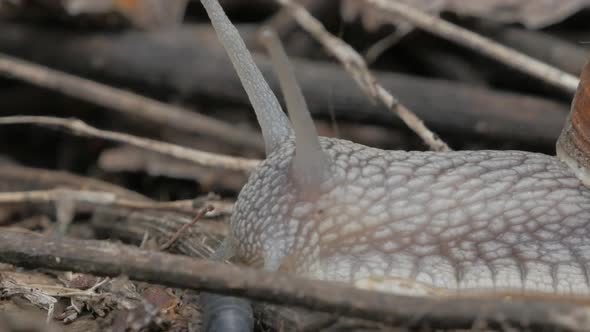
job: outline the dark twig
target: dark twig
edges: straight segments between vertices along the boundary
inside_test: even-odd
[[[394,113],[434,151],[450,151],[449,146],[437,135],[426,126],[422,119],[400,102],[385,88],[369,70],[367,65],[362,56],[349,45],[326,30],[322,23],[316,19],[302,6],[290,0],[276,0],[280,3],[288,10],[298,24],[309,33],[325,47],[344,67],[363,91],[371,98],[379,101],[387,107],[387,109]]]
[[[136,201],[150,201],[147,197],[125,188],[109,183],[92,178],[72,174],[67,172],[28,167],[10,164],[0,164],[0,191],[5,192],[45,190],[56,188],[67,188],[75,190],[99,191],[112,193],[118,197]]]
[[[6,55],[0,53],[0,75],[16,78],[46,88],[53,90],[103,106],[118,112],[147,120],[160,125],[168,126],[180,130],[208,135],[235,145],[252,147],[262,150],[263,144],[258,134],[240,129],[226,123],[180,107],[170,105],[126,91],[95,82]]]
[[[79,34],[75,32],[0,22],[0,48],[13,54],[71,72],[95,76],[105,80],[122,82],[140,88],[198,97],[206,96],[217,99],[230,100],[249,107],[249,101],[229,61],[218,43],[210,25],[190,25],[148,33],[130,32],[119,34]],[[565,105],[541,98],[475,87],[471,85],[442,80],[433,80],[383,71],[375,73],[381,83],[436,131],[452,132],[456,135],[473,134],[500,139],[553,146],[561,130],[569,108]],[[390,112],[383,112],[383,106],[368,99],[338,64],[298,59],[291,60],[312,114],[328,117],[332,108],[340,121],[349,120],[400,125],[400,121]],[[276,94],[281,94],[269,62],[263,57],[256,57],[258,65]],[[255,28],[241,24],[240,31],[246,40],[254,40]],[[91,66],[96,62],[103,64],[99,67]],[[181,69],[176,63],[184,64]]]
[[[163,202],[159,202],[148,200],[136,200],[119,197],[114,193],[97,191],[62,189],[51,189],[49,190],[44,190],[13,192],[0,192],[0,205],[5,204],[33,204],[56,203],[63,199],[70,200],[76,204],[76,210],[90,211],[102,206],[112,206],[125,209],[135,210],[167,211],[187,214],[194,213],[193,200],[186,200]],[[214,209],[214,205],[210,205],[206,208],[198,212],[197,220],[203,217],[204,213],[210,212]]]
[[[247,175],[242,172],[231,172],[226,169],[206,167],[199,166],[194,163],[169,157],[155,152],[128,146],[121,146],[105,150],[101,153],[98,164],[101,168],[109,172],[144,172],[152,176],[164,176],[172,178],[193,180],[198,182],[203,191],[210,191],[214,188],[227,188],[238,193],[247,179]]]
[[[42,116],[11,116],[7,117],[0,117],[0,125],[15,124],[26,124],[52,127],[56,127],[69,130],[78,135],[94,137],[122,143],[149,150],[174,157],[178,159],[187,160],[203,166],[220,167],[234,170],[251,171],[258,164],[258,160],[248,159],[228,156],[206,152],[172,144],[126,134],[103,130],[92,127],[79,120]]]
[[[535,57],[547,63],[571,74],[578,76],[588,59],[588,49],[565,40],[540,31],[534,31],[495,25],[486,22],[485,24],[476,25],[476,29],[497,41],[527,54]]]
[[[419,28],[438,36],[454,42],[483,54],[554,86],[564,91],[572,94],[576,91],[579,81],[577,77],[502,45],[456,25],[422,11],[406,3],[400,1],[372,0],[365,0],[365,2],[376,9],[388,14],[393,18],[397,19],[401,18],[406,21]]]
[[[146,235],[158,243],[162,243],[169,239],[184,225],[191,221],[189,215],[182,213],[140,210],[129,210],[108,206],[96,211],[93,216],[91,224],[94,230],[103,237],[120,240],[137,244],[143,241]],[[196,258],[209,258],[220,245],[228,232],[227,215],[222,215],[216,218],[203,220],[187,231],[175,244],[174,251]],[[219,209],[214,211],[219,214]]]
[[[162,284],[174,287],[200,289],[215,293],[235,295],[282,305],[290,305],[382,322],[396,326],[427,327],[435,329],[469,329],[478,321],[484,322],[487,328],[501,330],[510,327],[536,330],[587,331],[590,327],[590,311],[589,307],[556,303],[465,298],[436,299],[400,296],[363,290],[324,281],[313,281],[292,277],[288,275],[231,266],[225,264],[156,252],[150,252],[131,247],[100,241],[67,239],[55,240],[35,234],[4,230],[0,234],[0,261],[20,266],[75,271],[110,276],[126,275],[133,279]],[[418,320],[414,315],[418,312],[423,314]]]
[[[263,23],[264,26],[270,26],[276,33],[284,44],[290,55],[304,56],[312,52],[317,49],[317,45],[312,37],[304,33],[300,30],[298,25],[287,10],[283,8],[279,10],[270,18]],[[313,16],[325,22],[329,17],[334,16],[334,12],[338,12],[339,5],[339,1],[335,0],[324,0],[320,1],[314,0],[298,0],[298,3],[306,8]]]
[[[195,225],[205,214],[214,210],[213,206],[210,205],[200,210],[190,223],[185,224],[177,230],[177,232],[166,242],[160,246],[160,251],[164,251],[171,247],[180,237],[187,229]]]

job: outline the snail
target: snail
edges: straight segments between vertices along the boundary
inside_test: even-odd
[[[201,0],[237,72],[255,110],[266,145],[267,157],[251,175],[238,197],[231,220],[231,232],[221,249],[222,257],[231,257],[250,266],[290,273],[309,278],[348,283],[360,287],[411,295],[437,296],[444,295],[483,295],[504,294],[577,297],[590,296],[590,188],[590,174],[587,167],[590,163],[590,64],[585,67],[569,118],[557,143],[557,157],[522,151],[456,151],[448,152],[386,151],[339,139],[319,137],[283,50],[271,34],[267,36],[269,50],[288,108],[289,120],[259,71],[235,28],[227,18],[217,0]]]

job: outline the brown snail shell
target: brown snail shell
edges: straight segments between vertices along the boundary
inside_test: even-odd
[[[584,68],[580,77],[580,82],[571,107],[571,111],[567,119],[556,146],[557,157],[567,164],[574,172],[577,177],[588,187],[590,187],[590,63],[587,63]]]

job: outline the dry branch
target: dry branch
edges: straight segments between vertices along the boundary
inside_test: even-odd
[[[419,66],[433,75],[454,81],[460,82],[474,86],[483,87],[488,87],[490,84],[485,74],[477,63],[470,62],[459,54],[446,50],[442,47],[433,46],[426,48],[417,48],[412,50],[412,55]],[[520,110],[515,111],[520,112]]]
[[[554,36],[544,32],[527,30],[520,28],[513,28],[494,25],[488,23],[475,26],[477,30],[499,42],[543,61],[573,75],[579,76],[585,63],[588,61],[588,50],[583,47]]]
[[[21,80],[77,98],[94,103],[133,117],[141,118],[160,125],[169,126],[175,129],[212,136],[220,140],[239,146],[246,146],[262,150],[263,144],[258,134],[240,129],[226,123],[180,107],[170,105],[126,91],[45,67],[9,56],[0,54],[0,74]]]
[[[249,101],[226,55],[218,43],[210,25],[184,25],[179,28],[160,30],[149,33],[133,31],[117,34],[82,34],[71,31],[0,22],[0,48],[9,53],[70,72],[123,83],[144,90],[201,98],[205,96],[219,100],[236,102],[249,107]],[[500,139],[553,146],[565,120],[568,110],[567,105],[536,97],[497,91],[444,80],[435,80],[387,72],[375,72],[379,81],[431,127],[441,132],[451,132],[457,135],[473,134]],[[332,109],[338,121],[349,120],[386,124],[401,125],[399,120],[392,112],[383,112],[383,106],[368,99],[339,64],[298,59],[291,59],[312,114],[329,117]],[[279,85],[266,58],[260,56],[255,59],[276,95],[280,95]],[[255,39],[255,26],[240,25],[240,32],[246,41]],[[6,103],[6,99],[0,97],[0,108],[10,109],[15,107]],[[98,68],[92,63],[101,63]]]
[[[572,94],[576,91],[579,81],[577,77],[546,64],[533,58],[497,43],[489,39],[455,25],[437,17],[430,15],[400,1],[392,0],[363,0],[377,9],[390,14],[397,19],[401,18],[421,29],[469,48],[475,51],[483,54],[552,85],[562,90]]]
[[[178,241],[182,234],[188,229],[193,226],[207,213],[213,211],[214,208],[212,206],[208,206],[203,209],[195,216],[191,222],[184,225],[177,230],[174,235],[169,238],[170,239],[160,246],[160,250],[164,251],[171,247],[174,243]]]
[[[96,233],[105,238],[116,239],[137,244],[142,243],[147,235],[151,239],[155,240],[157,244],[163,243],[174,235],[178,229],[191,222],[190,215],[171,212],[121,209],[107,206],[96,211],[92,217],[91,224]],[[202,220],[186,231],[187,234],[179,239],[174,246],[174,250],[188,256],[199,258],[209,258],[220,245],[228,232],[228,215],[222,214],[219,218]],[[217,209],[214,213],[221,213]]]
[[[352,47],[330,33],[325,28],[319,21],[309,14],[309,12],[304,7],[289,0],[276,0],[288,9],[295,19],[304,29],[318,40],[334,57],[338,59],[364,92],[371,98],[377,99],[381,102],[390,110],[400,117],[405,124],[410,128],[434,151],[449,151],[450,149],[445,142],[440,139],[436,134],[429,130],[418,116],[401,103],[379,83],[377,79],[368,69],[367,65],[362,56],[355,51]]]
[[[122,246],[102,241],[65,239],[57,240],[30,233],[4,230],[0,234],[0,261],[26,267],[66,270],[110,276],[126,275],[132,279],[162,284],[174,287],[199,289],[216,293],[235,295],[282,305],[290,305],[382,322],[392,325],[414,327],[429,327],[435,329],[468,329],[474,326],[485,326],[499,331],[509,327],[537,330],[587,331],[590,326],[590,311],[588,307],[563,304],[538,302],[498,301],[494,300],[461,298],[451,299],[435,299],[400,296],[357,289],[334,283],[296,278],[283,274],[243,268],[202,260],[156,252],[143,251],[134,247]]]
[[[305,56],[310,54],[317,50],[317,44],[312,37],[307,34],[301,34],[297,23],[286,9],[280,9],[261,25],[269,26],[275,31],[285,46],[290,55],[295,56]],[[336,16],[333,13],[338,11],[340,0],[324,0],[320,1],[314,0],[299,0],[298,2],[308,10],[314,17],[328,21],[325,18]],[[323,22],[329,24],[330,22]]]
[[[212,191],[212,187],[216,188],[220,187],[230,189],[236,192],[239,192],[247,179],[247,175],[242,172],[231,172],[226,169],[219,169],[207,167],[203,167],[184,160],[179,160],[154,152],[127,146],[122,146],[104,150],[101,154],[98,161],[100,168],[110,172],[138,172],[142,171],[152,176],[164,176],[172,178],[193,180],[198,182],[203,191]]]
[[[0,192],[0,205],[5,204],[36,204],[55,203],[63,199],[71,200],[76,204],[76,210],[91,211],[102,206],[110,206],[132,210],[162,211],[177,212],[187,214],[191,214],[199,211],[194,206],[194,201],[190,200],[184,200],[164,202],[158,202],[149,200],[141,201],[119,197],[115,193],[109,192],[82,190],[60,189],[52,189],[48,190],[44,190],[13,192]],[[218,204],[222,211],[227,211],[227,204],[222,203]],[[214,208],[217,204],[210,202],[211,207]]]
[[[149,200],[148,198],[140,194],[125,188],[109,183],[95,179],[72,174],[67,172],[27,167],[19,165],[5,164],[0,164],[0,191],[20,191],[43,190],[59,187],[64,188],[64,187],[76,190],[84,190],[108,192],[128,200],[143,201]]]
[[[15,124],[26,124],[43,126],[56,127],[69,130],[78,135],[85,136],[94,137],[126,144],[144,149],[153,151],[179,159],[193,162],[199,165],[214,167],[219,167],[247,172],[253,170],[259,162],[258,160],[248,159],[228,156],[201,151],[172,144],[126,134],[103,130],[92,127],[79,120],[73,119],[66,119],[42,116],[12,116],[8,117],[0,117],[0,125]]]

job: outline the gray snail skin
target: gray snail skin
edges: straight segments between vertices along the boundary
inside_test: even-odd
[[[277,271],[284,271],[311,278],[349,283],[361,287],[411,295],[534,294],[569,297],[590,295],[590,192],[584,164],[588,161],[584,149],[590,131],[581,124],[589,115],[590,66],[586,66],[570,117],[558,142],[558,158],[542,154],[518,151],[411,152],[381,150],[339,139],[318,137],[283,50],[272,34],[267,32],[265,37],[286,101],[291,122],[286,116],[253,61],[242,40],[216,0],[201,0],[246,89],[256,113],[267,146],[267,157],[253,173],[239,195],[231,221],[231,234],[224,246],[225,254],[251,266]]]

